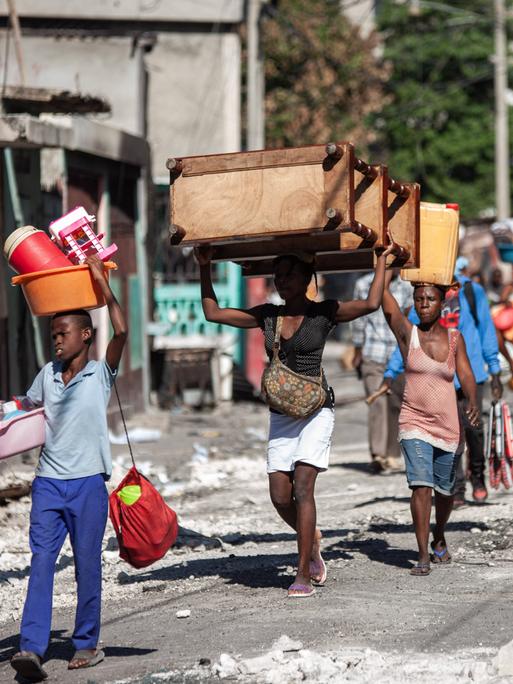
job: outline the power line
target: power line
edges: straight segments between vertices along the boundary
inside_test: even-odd
[[[480,18],[484,16],[491,16],[491,14],[484,12],[477,12],[472,10],[464,9],[442,2],[438,2],[434,0],[416,0],[416,5],[420,7],[425,7],[429,9],[435,9],[454,14],[463,14],[473,16],[477,18]],[[413,4],[411,0],[409,0],[409,4]]]

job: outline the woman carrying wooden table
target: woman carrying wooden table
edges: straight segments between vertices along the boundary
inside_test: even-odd
[[[297,532],[299,558],[296,576],[288,591],[289,598],[311,597],[315,590],[313,585],[322,586],[326,580],[326,567],[320,551],[322,533],[316,526],[315,484],[318,473],[327,470],[334,422],[334,397],[321,368],[322,355],[328,334],[338,323],[350,321],[377,310],[381,303],[384,285],[386,257],[394,249],[392,245],[378,255],[375,276],[366,300],[342,302],[336,300],[312,301],[306,296],[308,286],[315,275],[314,255],[302,253],[278,256],[274,261],[274,284],[285,305],[263,304],[246,310],[220,307],[213,288],[210,267],[212,252],[210,247],[196,248],[195,253],[201,268],[201,290],[203,311],[208,321],[240,328],[261,328],[270,362],[270,373],[264,375],[264,392],[271,407],[267,465],[271,500],[281,518]],[[311,414],[298,417],[298,408],[310,391],[320,394],[317,407]],[[290,386],[290,402],[278,399],[274,392],[286,391]],[[278,379],[274,384],[271,376]]]

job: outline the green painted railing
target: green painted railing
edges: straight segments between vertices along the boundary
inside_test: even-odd
[[[233,332],[237,339],[235,361],[241,363],[242,353],[240,331],[217,324],[206,322],[202,309],[199,283],[164,283],[154,285],[154,299],[155,305],[154,320],[159,326],[159,334],[184,338],[184,346],[187,346],[187,337],[198,335],[214,337],[227,332]],[[217,276],[214,285],[219,304],[223,307],[233,307],[238,308],[242,306],[243,292],[242,279],[240,267],[231,263],[224,263],[217,266]]]

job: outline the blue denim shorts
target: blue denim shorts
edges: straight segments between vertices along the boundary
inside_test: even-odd
[[[403,439],[400,443],[401,449],[404,456],[408,484],[410,488],[421,486],[431,487],[442,494],[448,496],[452,495],[455,486],[456,468],[459,457],[455,453],[442,450],[420,439]]]

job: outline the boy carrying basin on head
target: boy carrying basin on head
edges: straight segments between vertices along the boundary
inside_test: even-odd
[[[48,676],[41,664],[50,639],[53,585],[56,560],[68,533],[72,545],[77,586],[77,604],[75,625],[72,640],[76,651],[67,668],[75,669],[93,666],[103,659],[104,653],[98,649],[101,602],[101,551],[108,510],[108,498],[105,482],[111,475],[111,460],[107,426],[106,409],[127,335],[127,328],[123,313],[104,276],[103,264],[96,255],[86,259],[93,278],[101,289],[107,303],[113,334],[107,348],[105,358],[99,361],[88,360],[93,331],[90,314],[83,309],[54,314],[51,329],[56,360],[45,365],[36,377],[24,400],[34,406],[45,406],[46,434],[32,488],[32,505],[30,521],[30,543],[32,557],[28,589],[20,630],[20,651],[11,658],[11,665],[19,674],[32,681],[40,681]]]

